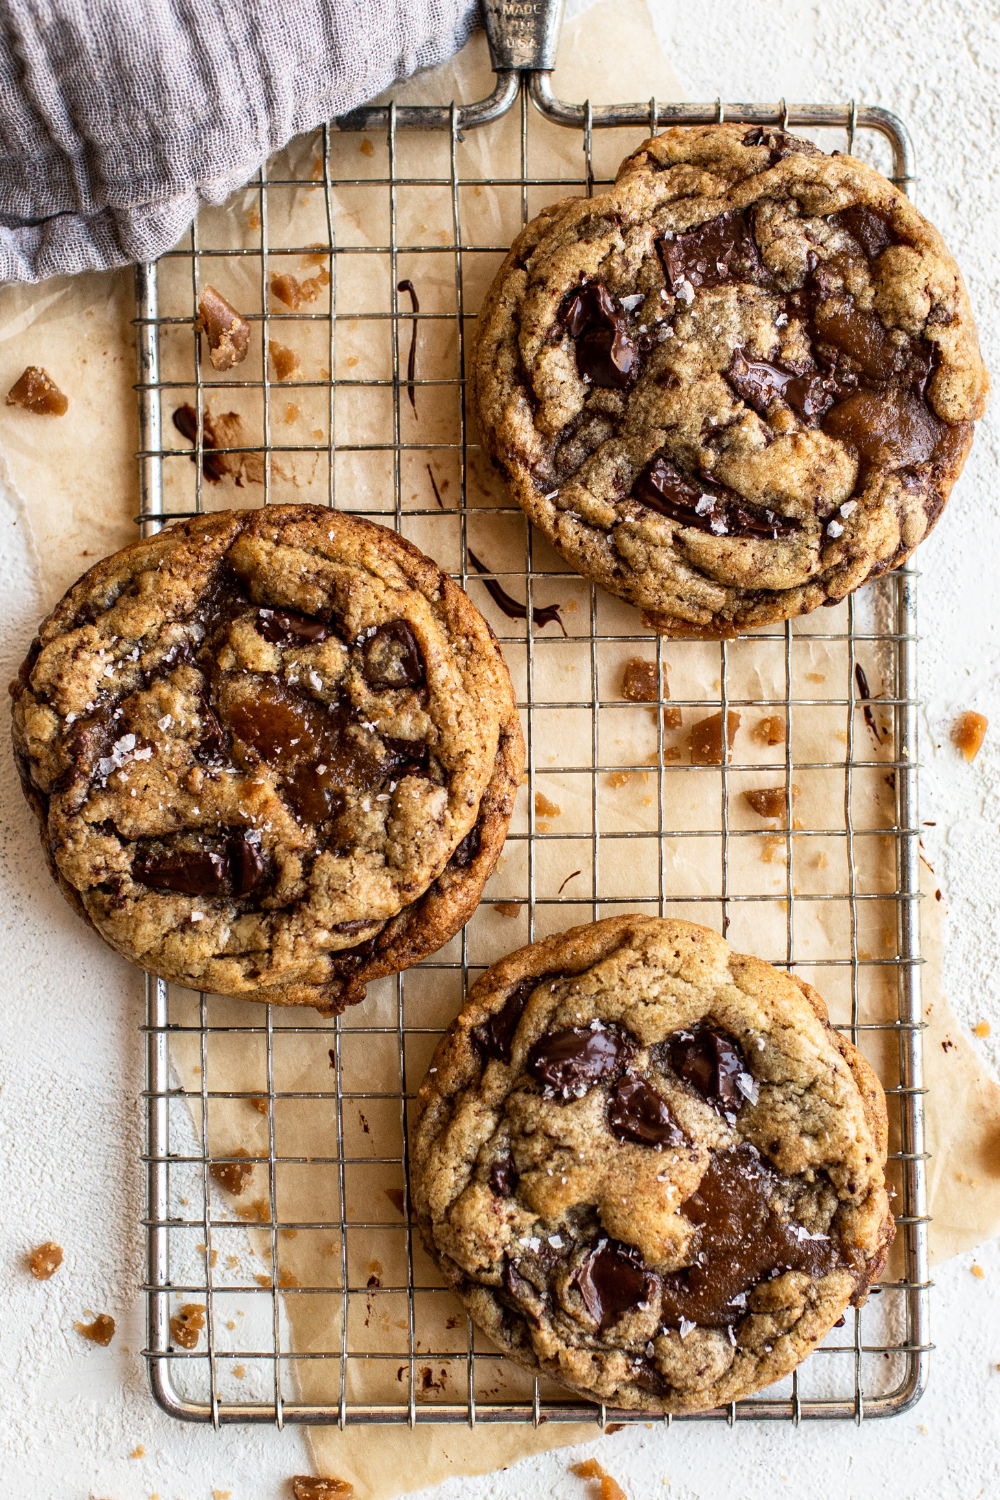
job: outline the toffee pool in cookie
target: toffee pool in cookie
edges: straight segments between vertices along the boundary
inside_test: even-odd
[[[89,569],[44,622],[12,688],[14,749],[25,793],[37,815],[51,869],[68,900],[114,948],[145,970],[191,988],[336,1012],[362,998],[367,980],[408,967],[446,942],[471,915],[503,845],[525,752],[510,677],[495,637],[464,592],[412,544],[380,526],[314,505],[284,505],[198,517],[135,544]]]
[[[830,1027],[824,1002],[810,986],[752,957],[736,954],[711,930],[678,920],[625,916],[577,928],[520,950],[488,969],[440,1046],[421,1088],[411,1161],[412,1200],[427,1249],[478,1325],[516,1361],[610,1406],[661,1413],[702,1410],[736,1400],[786,1375],[822,1340],[849,1304],[860,1305],[884,1265],[895,1232],[884,1180],[887,1145],[885,1099],[875,1074],[853,1045]]]
[[[474,408],[484,444],[528,516],[576,569],[644,610],[648,626],[668,633],[722,636],[836,603],[861,584],[902,563],[935,524],[967,455],[989,388],[965,286],[941,236],[893,185],[867,164],[777,131],[725,125],[669,128],[626,159],[611,190],[591,199],[567,199],[544,211],[522,231],[493,282],[478,320],[471,372]]]

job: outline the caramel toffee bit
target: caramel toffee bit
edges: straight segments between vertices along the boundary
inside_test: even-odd
[[[540,791],[536,791],[534,800],[535,812],[539,817],[552,817],[559,816],[562,811],[561,806],[553,802]]]
[[[337,1478],[318,1478],[307,1476],[294,1476],[291,1481],[292,1494],[295,1500],[352,1500],[354,1489],[350,1482]]]
[[[570,1465],[570,1472],[581,1478],[600,1481],[600,1500],[627,1500],[626,1493],[621,1487],[596,1459],[592,1458]],[[622,1424],[608,1424],[604,1430],[607,1435],[622,1430]]]
[[[579,927],[510,954],[482,976],[437,1051],[420,1090],[411,1141],[411,1211],[438,1269],[479,1327],[506,1357],[597,1402],[650,1415],[707,1410],[751,1394],[790,1373],[852,1305],[861,1305],[884,1265],[895,1232],[883,1176],[889,1136],[884,1098],[874,1072],[849,1041],[830,1027],[824,1003],[806,983],[732,950],[711,930],[680,921],[631,915]]]
[[[726,748],[724,756],[723,749],[722,716],[721,712],[699,721],[691,727],[689,740],[691,760],[693,764],[712,765],[721,765],[730,758],[741,717],[738,712],[730,710],[727,715],[726,726]]]
[[[413,316],[411,322],[411,337],[407,363],[407,394],[415,416],[416,414],[416,389],[415,385],[416,369],[417,337],[419,302],[418,296],[412,282],[407,278],[398,283],[397,292],[409,294]]]
[[[641,658],[632,658],[626,664],[623,671],[621,690],[622,698],[632,702],[649,703],[658,701],[661,693],[656,664]]]
[[[115,1320],[110,1315],[102,1313],[96,1316],[92,1323],[86,1324],[80,1321],[74,1321],[73,1327],[82,1337],[102,1347],[107,1347],[112,1342],[115,1332]]]
[[[527,607],[513,599],[501,585],[494,578],[484,578],[484,586],[491,597],[507,618],[527,620]],[[562,605],[554,604],[547,606],[532,606],[532,617],[534,625],[540,629],[553,622],[558,623],[565,638],[567,634],[561,616]],[[479,575],[489,574],[490,570],[471,550],[467,549],[468,560]]]
[[[28,1258],[30,1273],[36,1280],[49,1280],[62,1264],[64,1258],[62,1248],[53,1241],[47,1241],[32,1250]]]
[[[213,1164],[209,1167],[210,1176],[235,1197],[242,1194],[253,1176],[254,1162],[233,1161]],[[232,1154],[236,1157],[247,1157],[249,1153],[243,1148],[237,1148]],[[267,1113],[267,1103],[265,1099],[263,1112]],[[253,1101],[254,1105],[258,1108],[258,1101]]]
[[[302,297],[302,290],[298,279],[290,273],[282,273],[271,278],[270,288],[272,295],[292,311],[297,311],[301,305]]]
[[[28,366],[7,394],[6,405],[17,406],[38,414],[62,416],[68,410],[68,399],[42,367]]]
[[[514,692],[496,639],[466,594],[410,543],[382,527],[318,506],[275,506],[194,517],[108,559],[78,582],[47,621],[13,690],[16,753],[63,890],[119,953],[185,987],[337,1012],[362,998],[367,980],[410,966],[440,947],[467,922],[499,857],[523,767],[523,744]],[[238,1197],[253,1171],[249,1161],[213,1164],[214,1180]]]
[[[975,711],[967,711],[957,722],[954,732],[954,742],[963,754],[967,762],[974,760],[983,743],[988,725],[987,717]]]
[[[964,284],[940,236],[893,184],[865,163],[781,131],[717,124],[672,127],[640,145],[622,164],[613,185],[594,197],[563,200],[544,210],[520,232],[483,302],[469,363],[470,395],[485,449],[504,475],[516,501],[571,566],[640,609],[644,625],[666,634],[716,640],[834,603],[906,559],[935,524],[969,452],[974,422],[985,413],[989,385]]]
[[[199,302],[199,317],[195,327],[207,337],[211,363],[215,370],[221,372],[229,369],[245,360],[248,350],[250,334],[250,325],[223,296],[210,286],[206,286]]]
[[[206,1323],[206,1310],[204,1304],[189,1303],[182,1306],[177,1313],[169,1319],[170,1336],[173,1343],[186,1350],[193,1350],[197,1345],[202,1331]]]
[[[253,1097],[247,1101],[254,1110],[262,1115],[267,1116],[269,1112],[269,1106],[267,1097]]]
[[[787,810],[786,788],[782,786],[745,790],[742,795],[745,801],[755,813],[764,818],[779,818],[784,816]],[[799,787],[792,783],[791,796],[793,800],[799,795]]]
[[[300,357],[298,352],[280,344],[274,340],[270,340],[268,346],[270,356],[277,381],[284,381],[298,377],[301,373]]]
[[[785,742],[785,721],[778,716],[765,716],[756,723],[751,732],[755,740],[768,747],[773,747]]]

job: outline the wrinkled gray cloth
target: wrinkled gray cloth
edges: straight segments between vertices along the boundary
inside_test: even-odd
[[[372,98],[396,80],[448,58],[465,42],[475,22],[475,0],[0,0],[0,281],[26,281],[153,258],[178,240],[203,202],[219,203],[289,139]]]

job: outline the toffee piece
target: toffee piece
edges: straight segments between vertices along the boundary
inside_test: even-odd
[[[52,871],[68,900],[116,950],[147,971],[191,988],[336,1012],[362,998],[367,980],[408,967],[446,942],[470,916],[502,847],[523,765],[523,743],[510,679],[497,640],[463,591],[412,545],[385,528],[316,505],[273,506],[188,520],[97,564],[75,585],[45,621],[12,688],[14,745],[24,790],[38,817]]]
[[[744,1397],[786,1375],[836,1324],[849,1304],[860,1305],[883,1267],[895,1232],[884,1181],[887,1129],[884,1094],[873,1071],[852,1044],[830,1027],[824,1002],[810,986],[752,957],[735,954],[715,932],[683,921],[625,916],[578,928],[531,945],[498,962],[476,983],[421,1084],[411,1159],[411,1200],[427,1249],[476,1322],[501,1349],[525,1366],[612,1406],[657,1413],[705,1410]]]
[[[724,124],[667,129],[624,161],[614,187],[598,197],[566,199],[545,210],[522,231],[493,282],[479,318],[470,370],[473,401],[484,444],[528,516],[575,569],[644,610],[646,624],[665,633],[722,636],[838,602],[859,585],[904,561],[934,525],[971,447],[973,423],[985,410],[989,385],[963,280],[939,234],[891,183],[865,163],[779,132]]]

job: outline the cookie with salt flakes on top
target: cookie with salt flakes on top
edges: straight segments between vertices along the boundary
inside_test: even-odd
[[[679,920],[624,916],[577,928],[521,949],[485,972],[440,1046],[421,1087],[411,1157],[411,1195],[426,1247],[476,1323],[513,1359],[611,1407],[658,1413],[705,1410],[749,1395],[787,1374],[821,1341],[849,1306],[861,1304],[884,1265],[894,1234],[884,1176],[887,1148],[886,1100],[874,1072],[853,1045],[830,1026],[823,1001],[812,987],[752,957],[737,954],[713,931]]]
[[[383,527],[317,505],[287,505],[193,517],[90,568],[44,622],[12,688],[14,748],[25,794],[37,814],[51,870],[68,900],[119,953],[149,972],[190,988],[335,1012],[362,999],[368,980],[409,967],[444,944],[471,915],[502,848],[523,766],[524,748],[511,682],[498,642],[465,593],[409,542]]]
[[[528,516],[575,569],[643,610],[647,625],[669,634],[723,636],[836,603],[857,587],[903,562],[935,524],[970,450],[974,423],[985,411],[989,384],[963,279],[940,235],[895,186],[866,163],[776,130],[723,124],[673,128],[644,143],[623,163],[614,186],[592,199],[569,198],[545,210],[523,229],[494,280],[478,320],[471,370],[473,404],[485,447]]]

